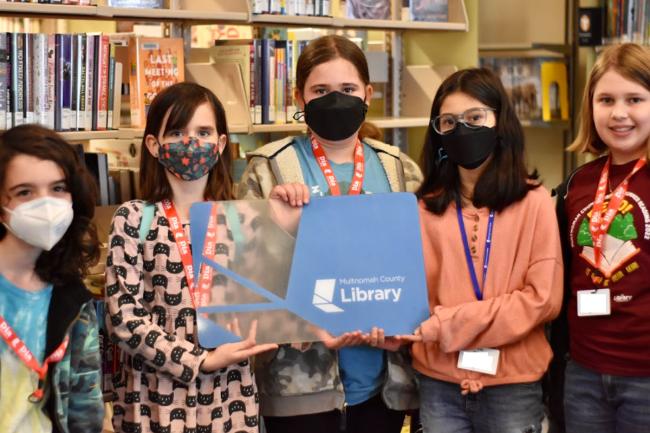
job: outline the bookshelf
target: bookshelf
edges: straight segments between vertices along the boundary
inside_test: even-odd
[[[391,115],[367,119],[383,129],[403,130],[393,134],[393,142],[405,149],[410,148],[403,129],[427,127],[428,119],[423,117],[400,117],[401,79],[400,72],[404,65],[404,46],[409,45],[408,38],[410,34],[425,35],[425,47],[449,34],[454,33],[453,40],[476,39],[476,30],[470,27],[466,3],[470,3],[472,10],[476,10],[477,0],[449,0],[449,22],[414,22],[403,20],[359,20],[337,17],[269,15],[252,15],[248,0],[171,0],[169,8],[161,9],[116,8],[107,6],[107,0],[99,0],[96,6],[78,6],[51,4],[0,2],[0,16],[11,17],[92,21],[140,21],[167,22],[176,28],[176,34],[187,38],[187,31],[192,25],[209,24],[225,24],[248,25],[256,27],[317,27],[337,31],[356,30],[383,31],[391,34],[392,67],[391,88],[386,93],[392,95],[392,103],[384,110]],[[96,139],[132,139],[141,137],[142,130],[130,128],[108,131],[75,131],[62,133],[70,141],[84,141]],[[306,125],[297,123],[262,125],[237,125],[231,129],[231,133],[246,134],[269,133],[302,133]],[[461,67],[476,65],[476,44],[470,51],[459,57],[467,59],[456,63]],[[401,1],[392,0],[397,11],[401,11]],[[417,157],[418,151],[408,152]]]
[[[536,120],[525,120],[521,122],[524,129],[528,159],[532,166],[538,169],[547,188],[552,188],[559,184],[574,167],[573,157],[564,150],[573,138],[574,116],[577,100],[572,96],[575,91],[574,76],[576,65],[573,16],[576,0],[549,0],[543,3],[523,2],[512,0],[492,0],[489,5],[485,2],[480,5],[479,55],[498,58],[557,59],[567,64],[567,73],[569,96],[569,119],[548,121]]]

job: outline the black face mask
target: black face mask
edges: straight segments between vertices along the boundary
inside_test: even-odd
[[[353,135],[360,127],[364,120],[368,107],[362,99],[358,97],[345,94],[337,91],[333,91],[321,97],[313,99],[306,104],[304,112],[305,121],[311,130],[319,136],[327,140],[336,141],[345,139]]]
[[[449,160],[462,167],[468,169],[473,169],[478,167],[487,160],[494,150],[497,140],[496,128],[492,127],[486,127],[470,128],[459,122],[451,133],[441,136],[441,141],[442,147],[448,156]]]

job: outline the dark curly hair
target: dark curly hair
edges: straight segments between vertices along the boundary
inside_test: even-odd
[[[80,161],[72,146],[53,130],[31,124],[13,127],[0,135],[0,187],[4,190],[7,168],[12,159],[21,154],[33,156],[39,159],[52,161],[58,165],[64,173],[67,187],[72,197],[74,216],[72,223],[63,237],[50,251],[43,251],[37,260],[35,270],[40,279],[56,286],[78,283],[87,273],[89,267],[97,263],[99,256],[99,244],[95,227],[91,220],[94,215],[97,194],[95,181]],[[0,240],[5,238],[7,229],[0,223]]]

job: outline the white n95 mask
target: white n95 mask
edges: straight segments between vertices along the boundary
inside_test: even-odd
[[[47,196],[21,204],[12,210],[4,208],[10,215],[9,223],[4,225],[17,237],[29,244],[47,251],[51,250],[62,238],[71,224],[74,214],[71,201]]]

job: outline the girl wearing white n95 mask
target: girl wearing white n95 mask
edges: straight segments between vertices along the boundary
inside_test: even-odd
[[[90,222],[94,212],[96,193],[92,179],[80,163],[70,145],[54,132],[36,125],[25,125],[6,131],[0,139],[0,337],[0,431],[9,433],[20,432],[80,432],[101,431],[103,416],[103,402],[99,385],[100,369],[96,316],[91,298],[81,281],[88,268],[99,257],[96,233]]]

